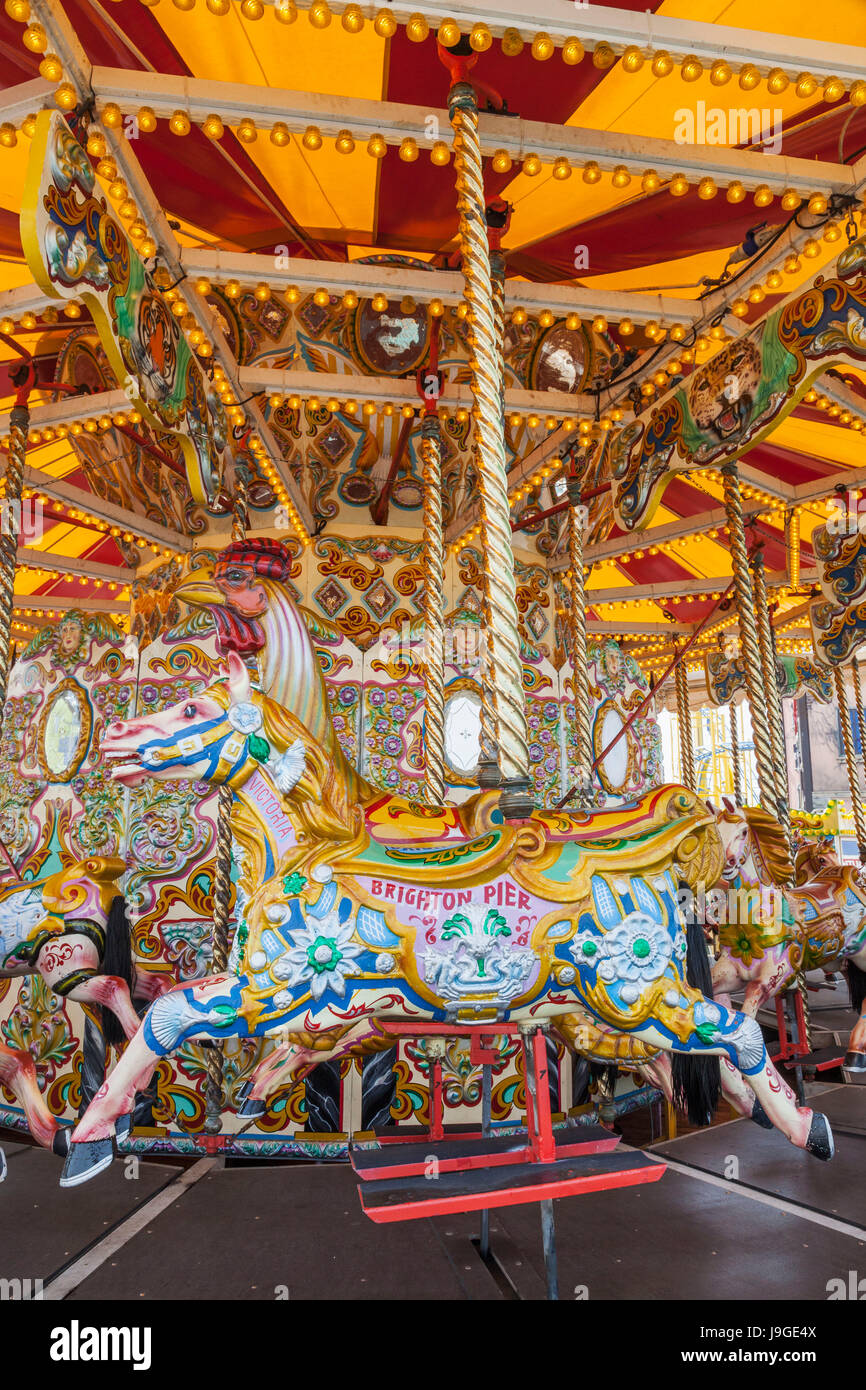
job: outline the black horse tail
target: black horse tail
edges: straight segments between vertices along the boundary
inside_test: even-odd
[[[856,965],[850,958],[847,962],[847,975],[852,1008],[859,1016],[866,998],[866,972]]]
[[[126,915],[126,904],[123,896],[118,894],[111,903],[105,930],[105,945],[102,963],[102,974],[120,977],[132,989],[135,977],[132,953],[130,928]],[[116,1045],[125,1041],[125,1034],[119,1020],[113,1012],[102,1006],[102,1027],[106,1043]]]
[[[672,1057],[672,1090],[674,1106],[686,1113],[690,1123],[697,1126],[710,1125],[721,1094],[720,1057],[673,1052]],[[698,990],[708,999],[714,998],[710,963],[703,928],[699,922],[690,919],[687,926],[686,978],[689,985]]]

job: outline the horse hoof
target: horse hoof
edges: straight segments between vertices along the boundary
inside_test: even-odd
[[[113,1143],[110,1138],[92,1141],[72,1142],[64,1167],[60,1182],[60,1187],[72,1187],[86,1182],[111,1165],[114,1157]]]
[[[842,1067],[842,1072],[844,1080],[847,1084],[866,1085],[866,1053],[852,1051],[846,1054]]]
[[[61,1126],[54,1134],[51,1147],[54,1154],[65,1158],[69,1153],[71,1145],[71,1126]]]
[[[753,1122],[766,1129],[774,1129],[773,1121],[769,1118],[759,1100],[755,1097],[751,1118]]]
[[[123,1114],[117,1118],[115,1125],[115,1137],[118,1142],[128,1137],[132,1127],[132,1116],[129,1114]]]
[[[7,1172],[7,1162],[5,1153],[0,1147],[0,1182],[5,1180]]]
[[[812,1155],[824,1161],[828,1161],[834,1156],[835,1148],[831,1127],[825,1115],[819,1112],[814,1112],[807,1141],[805,1147]]]
[[[238,1086],[235,1092],[235,1098],[237,1102],[245,1101],[249,1096],[253,1086],[253,1079],[249,1079]]]
[[[249,1119],[259,1119],[267,1113],[267,1105],[265,1101],[260,1099],[251,1098],[246,1100],[242,1106],[239,1113],[242,1118]]]

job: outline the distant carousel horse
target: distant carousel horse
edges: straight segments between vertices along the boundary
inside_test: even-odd
[[[797,854],[795,873],[780,826],[759,808],[738,809],[729,802],[715,813],[725,853],[724,881],[727,898],[718,927],[721,953],[712,970],[714,994],[726,1002],[731,992],[745,985],[743,1012],[752,1018],[769,1000],[792,984],[799,970],[831,970],[846,961],[852,1006],[860,1016],[850,1037],[842,1072],[848,1083],[866,1084],[866,878],[861,868],[840,864],[826,847],[804,848]]]
[[[362,805],[341,767],[290,711],[254,688],[241,657],[229,652],[229,679],[156,714],[112,726],[102,742],[118,780],[132,786],[145,777],[198,779],[231,786],[237,797],[232,827],[242,855],[233,971],[176,986],[151,1005],[139,1030],[76,1128],[62,1181],[67,1187],[86,1180],[112,1161],[111,1134],[160,1059],[192,1038],[260,1037],[283,1032],[302,1064],[343,1055],[360,1044],[382,1045],[380,1021],[459,1020],[546,1023],[577,1008],[641,1041],[688,1058],[727,1057],[744,1075],[767,1115],[795,1145],[825,1159],[833,1155],[832,1135],[824,1115],[797,1107],[793,1094],[769,1062],[757,1023],[705,996],[686,980],[686,934],[677,900],[679,883],[715,882],[721,867],[721,847],[713,816],[693,794],[679,786],[657,788],[632,806],[587,817],[538,812],[524,822],[503,822],[496,793],[483,793],[462,807],[423,807],[403,797],[379,795]]]
[[[123,859],[93,856],[43,878],[0,886],[0,980],[39,973],[54,993],[82,1004],[103,1007],[105,1041],[116,1043],[134,1036],[140,1023],[129,993],[135,978],[124,900],[116,885],[126,868]],[[64,1155],[68,1151],[69,1127],[62,1127],[48,1109],[39,1089],[34,1061],[28,1052],[10,1048],[0,1037],[0,1081],[13,1091],[23,1108],[30,1131],[40,1144]]]

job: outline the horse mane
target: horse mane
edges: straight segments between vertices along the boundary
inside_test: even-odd
[[[753,844],[770,881],[775,885],[784,886],[794,881],[794,867],[784,830],[777,820],[761,807],[743,807],[743,814],[752,834]]]

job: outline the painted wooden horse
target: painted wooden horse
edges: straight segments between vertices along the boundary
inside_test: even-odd
[[[824,1115],[797,1107],[794,1096],[769,1062],[757,1022],[706,996],[686,980],[687,935],[678,903],[679,885],[715,881],[721,871],[721,843],[712,812],[689,791],[675,785],[656,789],[631,806],[588,816],[538,812],[523,822],[503,822],[496,793],[482,793],[464,806],[427,807],[398,796],[357,800],[356,783],[292,712],[255,688],[239,655],[229,652],[229,678],[167,710],[111,727],[102,744],[117,779],[131,786],[145,777],[202,779],[235,791],[233,830],[241,855],[235,946],[228,972],[177,986],[157,1000],[75,1130],[62,1182],[74,1186],[112,1162],[111,1133],[158,1061],[189,1039],[284,1035],[303,1066],[365,1043],[381,1045],[380,1020],[517,1021],[540,1026],[578,1008],[634,1038],[691,1059],[726,1057],[742,1072],[770,1119],[797,1146],[825,1159],[833,1155],[832,1135]]]
[[[105,1038],[111,1043],[135,1036],[139,1023],[128,988],[134,979],[129,929],[117,883],[127,867],[120,858],[92,857],[78,861],[46,877],[0,887],[0,979],[39,973],[54,993],[88,1006],[103,1005]],[[0,1079],[16,1096],[23,1109],[30,1131],[40,1144],[61,1153],[67,1153],[69,1133],[50,1112],[39,1089],[35,1064],[29,1053],[10,1047],[0,1038]]]
[[[796,875],[779,825],[759,808],[736,809],[729,803],[715,814],[725,852],[724,892],[717,927],[721,953],[712,971],[715,997],[725,999],[733,990],[746,986],[742,1011],[752,1018],[773,997],[790,986],[799,970],[833,970],[846,961],[853,1006],[860,1016],[849,1041],[842,1073],[847,1081],[866,1085],[866,879],[861,868],[839,864],[830,853],[798,855]]]

